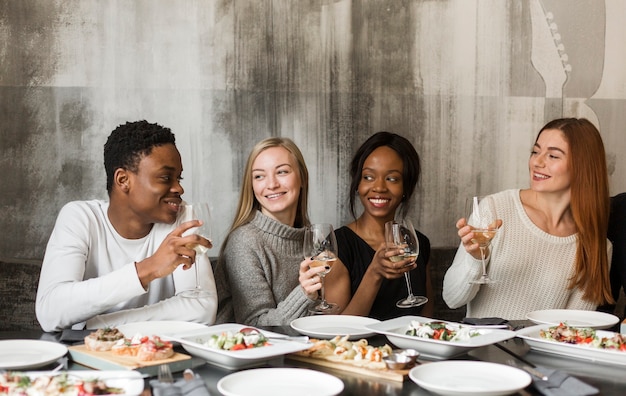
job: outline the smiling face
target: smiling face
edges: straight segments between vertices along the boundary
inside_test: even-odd
[[[254,194],[261,207],[261,212],[267,216],[290,226],[294,225],[301,187],[301,182],[296,161],[287,149],[280,147],[271,147],[262,151],[255,159],[252,166],[252,185]]]
[[[118,169],[122,190],[126,193],[124,202],[129,212],[129,220],[136,220],[139,224],[150,225],[154,223],[173,223],[176,219],[184,190],[180,183],[182,171],[181,155],[172,143],[153,147],[150,154],[142,157],[135,172],[127,170]]]
[[[531,184],[531,189],[540,192],[570,192],[571,179],[569,163],[569,145],[561,131],[557,129],[546,129],[539,135],[535,144],[529,160],[529,165]]]
[[[403,162],[397,152],[389,147],[385,146],[381,146],[373,151],[364,162],[358,187],[358,193],[366,215],[379,218],[385,221],[393,220],[396,210],[402,201],[403,191]]]

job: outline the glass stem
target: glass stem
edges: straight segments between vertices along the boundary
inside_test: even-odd
[[[198,266],[198,262],[197,260],[194,264],[195,269],[196,281],[196,289],[201,289],[201,287],[199,281],[199,273]]]
[[[325,277],[323,274],[321,277],[320,275],[321,289],[320,288],[321,300],[320,305],[322,308],[326,308],[329,306],[328,305],[325,299]]]
[[[481,253],[482,271],[483,269],[482,278],[486,278],[488,277],[486,269],[485,256],[485,247],[481,247],[483,246],[479,247]]]
[[[410,278],[409,271],[408,271],[404,273],[405,280],[407,285],[408,292],[408,296],[407,299],[411,301],[415,300],[414,299],[414,296],[412,292],[412,290]]]

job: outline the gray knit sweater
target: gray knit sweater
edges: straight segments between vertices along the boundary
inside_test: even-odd
[[[307,314],[307,307],[310,302],[299,285],[299,263],[303,260],[302,246],[304,230],[291,227],[267,217],[258,211],[252,221],[234,230],[229,236],[215,272],[216,283],[219,300],[218,314],[216,323],[237,323],[255,326],[273,326],[288,325],[292,320]]]

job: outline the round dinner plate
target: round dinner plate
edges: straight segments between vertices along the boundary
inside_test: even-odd
[[[549,310],[538,310],[527,314],[527,319],[537,324],[541,324],[555,326],[561,323],[566,323],[571,326],[578,327],[587,327],[597,329],[607,329],[619,322],[619,318],[614,315],[602,312],[594,311],[559,309],[553,309]]]
[[[48,365],[67,354],[68,350],[66,346],[55,342],[39,340],[14,339],[12,340],[4,340],[0,341],[0,369],[11,370],[18,370],[36,368]]]
[[[219,392],[226,396],[331,396],[337,395],[343,391],[344,385],[342,381],[332,375],[309,369],[291,368],[261,368],[246,370],[230,374],[220,380],[217,385]]]
[[[346,315],[314,315],[296,319],[291,322],[291,327],[301,334],[320,339],[331,339],[337,336],[342,336],[349,335],[348,339],[366,338],[377,334],[370,329],[367,329],[365,326],[381,322],[379,320],[366,317]]]
[[[137,334],[140,334],[144,336],[160,335],[175,335],[180,333],[184,333],[191,330],[208,329],[208,326],[199,323],[180,321],[146,321],[142,322],[138,322],[128,323],[117,326],[117,329],[123,333],[126,338],[131,338]]]
[[[530,375],[519,369],[505,365],[480,361],[452,360],[423,364],[412,369],[409,373],[410,379],[421,387],[435,394],[449,396],[471,395],[492,396],[509,395],[527,387],[532,381]]]

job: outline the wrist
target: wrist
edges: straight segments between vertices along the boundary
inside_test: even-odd
[[[381,284],[384,277],[383,273],[379,271],[374,269],[374,268],[371,264],[367,269],[363,276],[361,283],[363,283],[363,281],[369,282],[371,284],[378,286]]]
[[[303,290],[306,298],[311,301],[316,301],[318,300],[320,296],[319,295],[319,291],[315,291],[314,293],[305,293],[307,292]]]
[[[134,261],[137,276],[144,290],[148,290],[148,286],[151,281],[156,278],[150,270],[151,266],[146,264],[146,259],[140,261]]]

